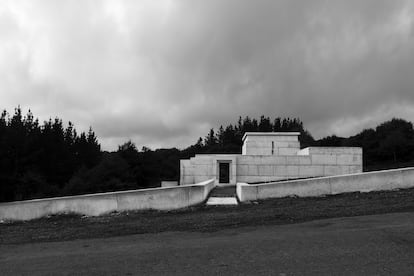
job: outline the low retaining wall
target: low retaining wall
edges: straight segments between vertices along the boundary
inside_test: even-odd
[[[245,183],[237,183],[237,195],[240,201],[249,201],[270,198],[279,198],[289,196],[293,196],[305,197],[326,195],[350,192],[367,192],[383,190],[388,190],[414,187],[414,168],[405,168],[403,169],[398,169],[378,171],[345,175],[288,181],[275,182],[271,183],[250,185]]]
[[[182,208],[201,203],[205,201],[209,193],[214,187],[214,179],[191,185],[162,188],[157,188],[105,193],[83,195],[44,199],[40,199],[5,203],[0,203],[0,220],[28,220],[43,217],[49,215],[61,213],[74,213],[92,216],[96,216],[115,211],[140,210],[154,209],[157,210],[170,210]]]

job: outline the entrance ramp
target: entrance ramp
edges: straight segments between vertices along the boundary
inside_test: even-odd
[[[354,192],[365,192],[382,191],[398,189],[405,189],[414,187],[414,167],[405,168],[376,171],[342,175],[329,176],[295,180],[281,181],[262,184],[257,184],[237,183],[237,198],[242,202],[260,200],[270,198],[279,198],[292,196],[305,197],[312,197]]]

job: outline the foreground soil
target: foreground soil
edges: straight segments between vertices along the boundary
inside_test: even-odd
[[[98,217],[87,217],[75,215],[61,215],[24,222],[0,223],[0,245],[40,242],[66,241],[80,239],[103,238],[131,235],[172,231],[199,232],[212,232],[229,229],[252,226],[265,226],[297,223],[314,220],[338,217],[346,217],[401,212],[414,212],[414,189],[405,189],[403,190],[363,193],[350,193],[332,196],[307,198],[284,198],[267,200],[242,204],[236,207],[215,207],[199,206],[176,211],[164,212],[153,211],[114,213]]]

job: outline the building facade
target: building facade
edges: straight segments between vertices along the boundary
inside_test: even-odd
[[[180,160],[180,185],[192,184],[215,178],[216,184],[225,185],[234,185],[238,182],[253,183],[276,181],[286,179],[291,179],[349,174],[362,172],[362,148],[356,147],[310,147],[302,149],[298,140],[299,132],[246,132],[243,137],[242,154],[198,154],[188,160]]]

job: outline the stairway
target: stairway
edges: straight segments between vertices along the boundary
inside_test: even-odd
[[[208,199],[206,203],[206,205],[218,206],[219,205],[238,205],[238,202],[236,196],[236,186],[231,186],[227,187],[216,187],[212,190]]]

